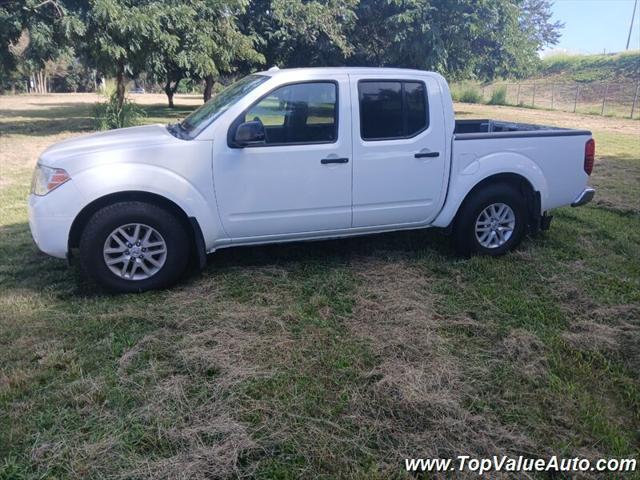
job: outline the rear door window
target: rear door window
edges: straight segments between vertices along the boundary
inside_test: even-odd
[[[428,109],[426,88],[424,82],[412,81],[388,80],[363,80],[358,83],[360,115],[360,121],[361,139],[366,140],[385,140],[403,138],[409,138],[428,128]]]

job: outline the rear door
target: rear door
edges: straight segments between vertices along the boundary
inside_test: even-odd
[[[214,182],[221,218],[227,234],[234,240],[256,237],[294,237],[299,234],[347,229],[351,226],[351,131],[349,78],[346,74],[285,84],[274,88],[242,113],[242,121],[261,120],[265,127],[267,139],[264,144],[242,148],[231,148],[224,139],[214,141]]]
[[[440,208],[445,190],[445,169],[448,153],[440,87],[435,79],[426,76],[408,74],[400,77],[387,75],[374,77],[362,75],[351,75],[353,156],[353,227],[402,225],[428,223],[436,216]]]

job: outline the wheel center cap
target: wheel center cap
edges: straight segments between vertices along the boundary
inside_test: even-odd
[[[137,246],[134,246],[130,248],[130,250],[131,256],[136,257],[138,257],[141,253],[141,247]]]

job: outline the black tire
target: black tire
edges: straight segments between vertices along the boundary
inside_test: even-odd
[[[112,204],[101,209],[93,215],[83,230],[80,241],[80,264],[84,273],[98,284],[108,290],[118,292],[139,292],[166,287],[177,281],[185,271],[191,250],[187,233],[183,225],[175,215],[157,205],[136,201],[126,201]],[[107,239],[114,230],[121,226],[135,223],[144,224],[156,230],[162,237],[166,245],[166,256],[163,264],[155,274],[143,279],[130,279],[117,276],[106,264],[103,251]]]
[[[515,248],[522,240],[526,231],[526,222],[527,209],[523,197],[518,191],[516,187],[503,183],[486,185],[474,192],[466,199],[457,215],[454,227],[453,238],[456,248],[460,254],[467,256],[475,254],[495,256],[501,255]],[[488,248],[482,245],[476,235],[476,221],[483,210],[491,205],[501,203],[510,207],[515,216],[515,224],[513,232],[506,242],[499,246]]]

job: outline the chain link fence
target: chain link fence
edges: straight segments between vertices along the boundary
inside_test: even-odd
[[[583,113],[640,119],[640,82],[633,83],[610,83],[606,82],[572,83],[525,82],[527,83],[498,83],[481,87],[483,100],[487,101],[491,99],[493,91],[499,88],[506,88],[506,100],[507,104],[518,106],[559,110],[577,113]]]

